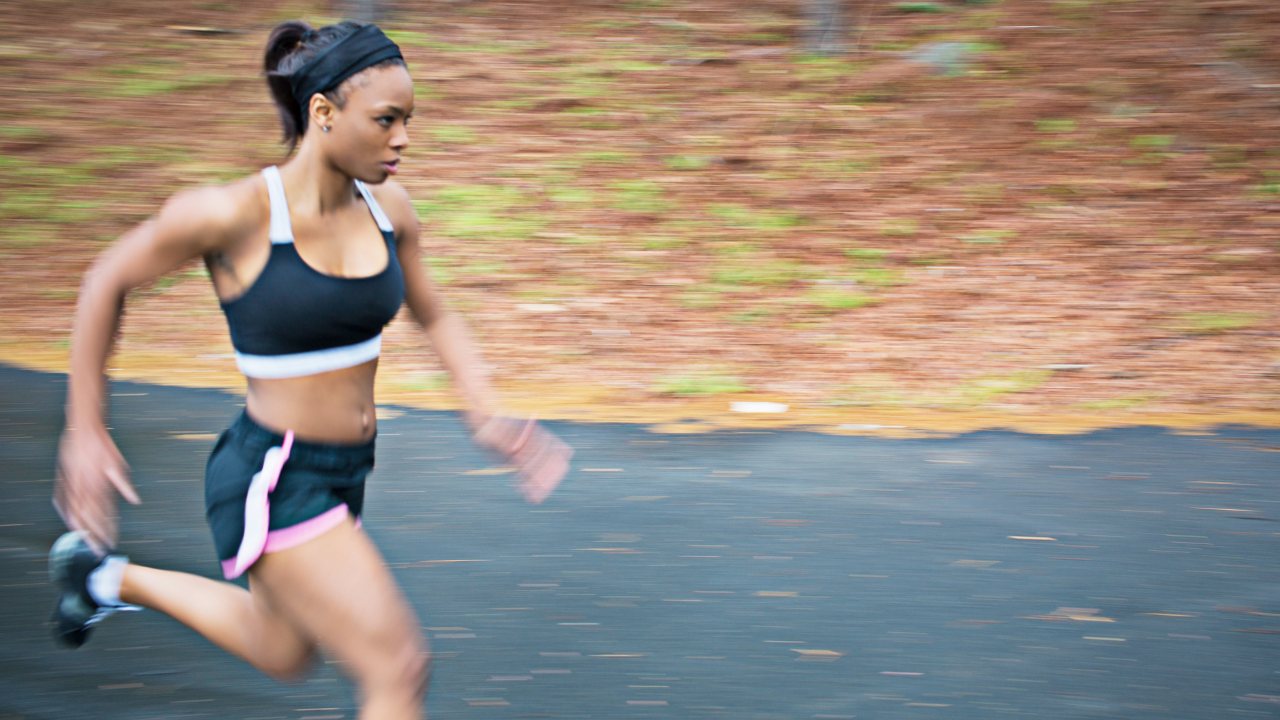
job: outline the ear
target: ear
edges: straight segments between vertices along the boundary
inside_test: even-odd
[[[330,101],[322,93],[316,93],[311,96],[308,106],[309,120],[310,125],[319,128],[327,128],[332,126],[336,109]]]

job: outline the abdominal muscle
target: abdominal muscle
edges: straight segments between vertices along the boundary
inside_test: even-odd
[[[376,412],[373,389],[378,360],[374,359],[353,367],[297,378],[273,379],[248,378],[246,413],[258,424],[280,435],[291,429],[298,441],[331,444],[358,444],[370,440],[376,432]]]

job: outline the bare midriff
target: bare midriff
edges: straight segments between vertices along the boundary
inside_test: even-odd
[[[370,440],[376,432],[376,409],[374,399],[374,380],[378,363],[376,359],[353,367],[297,378],[273,379],[248,378],[246,412],[258,425],[280,434],[291,429],[298,441],[329,444],[358,444]]]

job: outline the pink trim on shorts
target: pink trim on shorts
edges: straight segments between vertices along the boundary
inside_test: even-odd
[[[263,553],[269,553],[283,551],[303,544],[322,535],[342,523],[349,514],[348,506],[344,503],[308,520],[289,527],[268,532]],[[234,574],[237,558],[222,560],[221,564],[225,577],[232,579],[238,575]],[[361,519],[357,517],[354,524],[358,530],[361,526]]]
[[[322,535],[342,523],[349,514],[348,506],[344,503],[308,520],[286,528],[269,531],[263,552],[267,553],[283,551],[305,543]]]

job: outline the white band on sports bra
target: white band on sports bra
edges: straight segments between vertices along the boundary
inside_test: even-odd
[[[382,334],[378,335],[366,341],[351,345],[306,352],[272,356],[254,355],[236,352],[237,366],[246,377],[262,379],[277,379],[307,376],[355,366],[379,357],[381,348]]]

